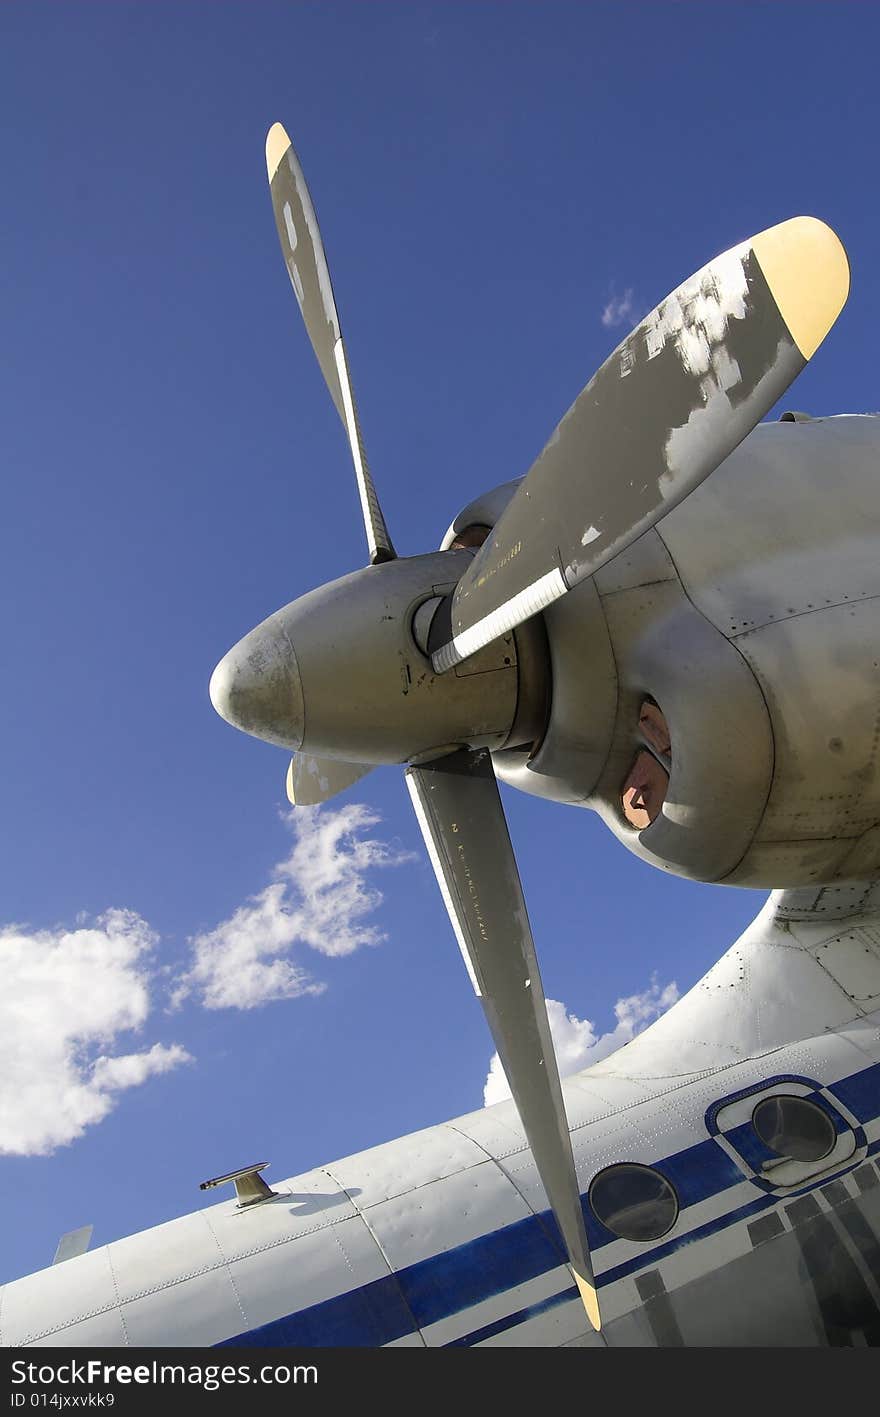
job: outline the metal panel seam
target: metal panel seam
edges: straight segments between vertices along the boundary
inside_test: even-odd
[[[229,1261],[222,1254],[217,1263],[208,1265],[133,1293],[124,1301],[119,1300],[118,1288],[108,1245],[108,1263],[117,1301],[79,1312],[59,1326],[28,1334],[22,1342],[27,1343],[63,1330],[87,1319],[118,1310],[127,1342],[128,1336],[123,1311],[123,1303],[127,1303],[159,1293],[194,1278],[213,1273],[220,1268],[226,1267],[228,1272]],[[303,1235],[316,1233],[340,1224],[352,1216],[343,1216],[324,1223],[305,1228],[292,1235],[282,1236],[270,1242],[243,1251],[235,1259],[241,1259],[262,1253],[285,1244],[293,1243]],[[231,1273],[230,1279],[239,1307],[246,1319]],[[5,1291],[4,1285],[0,1290],[0,1299]]]
[[[553,1248],[558,1248],[555,1236],[550,1228],[545,1224],[545,1217],[549,1212],[545,1211],[540,1212],[535,1209],[512,1176],[501,1163],[500,1159],[488,1152],[479,1142],[475,1142],[490,1161],[513,1188],[522,1201],[528,1211],[539,1223],[547,1235]],[[530,1151],[528,1144],[517,1152],[507,1154],[519,1155]],[[561,1251],[561,1263],[566,1264],[564,1251]],[[571,1127],[568,1134],[571,1135]]]
[[[221,1258],[215,1263],[205,1265],[169,1280],[132,1294],[123,1302],[130,1302],[195,1278],[214,1272],[228,1263],[221,1251]],[[236,1260],[258,1254],[283,1244],[293,1243],[303,1235],[330,1228],[352,1218],[351,1216],[342,1216],[324,1225],[310,1227],[291,1235],[281,1237],[265,1245],[259,1245],[236,1256]]]
[[[116,1311],[118,1312],[126,1346],[130,1346],[130,1342],[129,1335],[122,1308],[116,1276],[112,1256],[111,1247],[109,1244],[106,1248],[107,1261],[114,1292],[116,1296]],[[112,1305],[103,1311],[109,1311],[113,1309]]]
[[[848,993],[843,985],[830,971],[816,955],[812,955],[813,962],[817,965],[826,977],[836,988],[846,1001],[855,1011],[854,1015],[839,1026],[844,1028],[862,1018],[870,1017],[876,1010],[872,1008],[862,1008],[856,998]],[[873,999],[877,995],[871,995],[868,1000]]]
[[[401,1301],[412,1322],[412,1331],[418,1334],[424,1345],[425,1341],[420,1327],[399,1281],[397,1271],[392,1265],[378,1236],[368,1220],[365,1212],[361,1208],[354,1197],[328,1167],[323,1167],[324,1172],[345,1194],[361,1219],[367,1231],[386,1265],[389,1274],[394,1280]],[[418,1190],[417,1186],[412,1190]]]
[[[757,688],[767,716],[771,759],[769,778],[766,794],[754,832],[746,845],[740,858],[723,877],[718,878],[714,883],[720,884],[736,871],[745,859],[755,842],[765,817],[776,776],[776,741],[772,717],[763,686],[752,665],[736,643],[718,626],[709,617],[695,602],[692,598],[660,529],[660,524],[656,524],[654,528],[674,568],[678,582],[683,594],[696,613],[711,627],[724,637],[739,656]]]
[[[230,1264],[209,1218],[209,1212],[203,1211],[201,1213],[209,1231],[217,1247],[221,1260],[222,1266],[225,1270],[238,1306],[245,1324],[249,1322],[230,1268]]]
[[[124,1334],[128,1345],[128,1333],[121,1312],[121,1304],[117,1299],[117,1303],[110,1302],[87,1311],[78,1313],[58,1325],[42,1330],[36,1330],[26,1333],[17,1346],[24,1346],[43,1338],[62,1333],[65,1330],[76,1325],[84,1320],[114,1312],[119,1312]]]
[[[677,581],[681,584],[676,567],[675,574],[664,577],[656,577],[648,581],[640,582],[634,586],[624,586],[608,591],[598,591],[600,602],[624,594],[628,594],[635,590],[641,590],[660,585],[665,585]],[[601,570],[605,570],[611,564],[610,560]],[[652,529],[656,531],[656,526]],[[617,554],[626,554],[622,552]]]
[[[751,635],[756,634],[773,626],[784,624],[792,620],[811,615],[820,614],[845,605],[862,604],[872,600],[879,600],[880,596],[874,593],[866,594],[845,595],[842,599],[779,615],[758,625],[750,625],[748,629],[739,632],[732,638],[726,635],[732,644],[735,639],[744,639]]]
[[[611,732],[608,738],[607,750],[600,769],[595,778],[592,791],[584,798],[584,802],[588,803],[607,768],[612,753],[615,736],[615,727],[620,716],[621,702],[621,674],[615,649],[614,637],[612,636],[604,604],[604,599],[593,577],[592,581],[605,628],[605,632],[615,676],[615,705]],[[551,699],[550,710],[552,713],[552,667],[551,670]]]

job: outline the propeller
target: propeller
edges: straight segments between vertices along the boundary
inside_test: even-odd
[[[839,315],[849,291],[849,265],[836,233],[818,219],[802,216],[779,224],[715,258],[660,303],[617,347],[571,406],[457,586],[449,606],[450,638],[433,655],[434,668],[442,672],[546,607],[623,550],[677,504],[726,458],[781,396],[804,367]]]
[[[377,564],[397,556],[383,517],[367,462],[330,276],[314,206],[297,156],[283,126],[276,122],[269,131],[266,142],[266,161],[274,214],[287,270],[314,350],[332,398],[346,430],[353,460],[371,564]]]
[[[372,764],[358,764],[330,758],[321,758],[311,754],[298,753],[293,756],[289,765],[286,781],[286,793],[291,806],[307,806],[321,804],[331,799],[361,779],[372,770]]]
[[[287,793],[296,804],[326,801],[379,763],[405,763],[408,789],[448,914],[486,1017],[590,1322],[598,1330],[600,1315],[570,1137],[535,949],[491,756],[496,749],[532,745],[542,732],[534,705],[546,704],[546,660],[526,622],[620,552],[698,485],[760,420],[810,358],[842,308],[850,284],[847,259],[834,232],[812,217],[786,221],[716,258],[659,305],[618,347],[579,396],[476,553],[464,548],[397,560],[368,468],[326,258],[303,171],[283,127],[275,123],[265,144],[272,201],[286,266],[319,364],[348,436],[361,502],[371,565],[293,601],[244,637],[215,668],[210,690],[216,711],[238,728],[293,750]]]
[[[432,763],[407,769],[406,778],[416,815],[468,973],[483,1008],[540,1175],[567,1250],[569,1262],[590,1321],[598,1331],[600,1317],[566,1115],[539,969],[518,871],[490,755],[465,749]]]

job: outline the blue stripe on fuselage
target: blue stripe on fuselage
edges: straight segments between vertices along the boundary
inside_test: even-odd
[[[875,1064],[833,1085],[828,1088],[858,1120],[863,1123],[874,1119],[878,1113],[878,1094],[880,1094],[880,1064]]]
[[[414,1331],[413,1314],[406,1308],[396,1276],[390,1275],[292,1314],[285,1316],[215,1345],[219,1347],[380,1347]]]
[[[565,1263],[565,1253],[552,1242],[548,1224],[554,1218],[548,1213],[527,1218],[398,1271],[401,1291],[420,1328],[488,1299],[515,1285],[524,1283]]]
[[[564,1261],[554,1216],[548,1211],[519,1221],[406,1267],[397,1272],[224,1341],[216,1346],[380,1346],[460,1312],[559,1267]],[[655,1163],[676,1187],[682,1209],[719,1193],[747,1178],[711,1137]],[[692,1230],[648,1248],[636,1256],[596,1276],[600,1288],[662,1260],[665,1256],[777,1204],[777,1196],[767,1193]],[[861,1121],[869,1121],[880,1113],[880,1063],[831,1086],[830,1090]],[[559,1294],[455,1341],[456,1346],[478,1342],[573,1295],[568,1285]],[[596,1220],[584,1194],[581,1198],[591,1251],[595,1253],[617,1238]],[[880,1140],[867,1147],[870,1155],[880,1149]]]

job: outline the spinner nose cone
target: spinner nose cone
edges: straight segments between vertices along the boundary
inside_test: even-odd
[[[254,629],[233,647],[215,668],[209,686],[211,702],[219,715],[232,725],[247,733],[292,751],[300,749],[304,730],[304,714],[302,688],[294,651],[278,617],[273,616]]]

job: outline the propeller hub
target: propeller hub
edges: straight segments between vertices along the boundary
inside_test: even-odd
[[[508,741],[522,697],[514,636],[501,637],[447,675],[436,675],[426,651],[419,608],[449,595],[472,557],[468,551],[449,551],[398,559],[364,569],[316,589],[276,612],[242,639],[216,666],[209,691],[216,711],[234,727],[286,749],[361,763],[405,763],[460,745],[498,749]],[[543,663],[527,677],[543,676]]]
[[[234,727],[295,752],[302,744],[304,728],[304,709],[302,687],[295,654],[280,617],[274,614],[249,633],[227,653],[214,670],[209,687],[210,700],[218,714]]]

